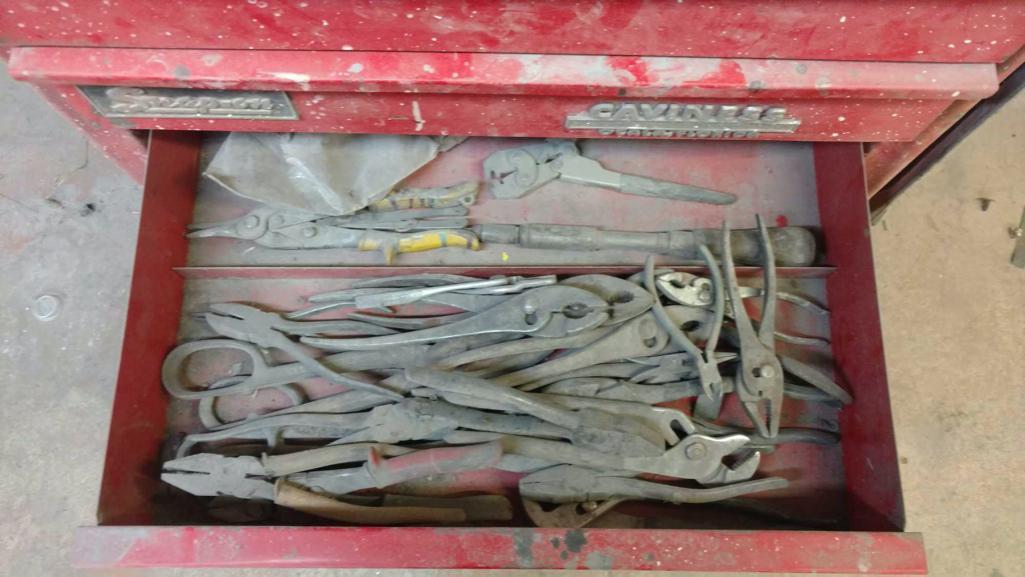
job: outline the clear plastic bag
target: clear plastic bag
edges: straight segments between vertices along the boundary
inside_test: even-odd
[[[383,197],[400,182],[436,157],[439,150],[437,142],[429,136],[278,133],[231,133],[214,156],[204,175],[239,195],[277,207],[297,209],[325,215],[343,215],[352,213]]]

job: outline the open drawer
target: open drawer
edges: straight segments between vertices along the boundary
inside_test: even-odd
[[[470,217],[479,222],[583,224],[629,230],[658,230],[715,227],[726,217],[735,228],[752,226],[756,213],[776,223],[815,227],[823,248],[822,266],[779,269],[781,287],[828,304],[829,322],[780,307],[780,324],[796,332],[829,337],[832,351],[806,354],[834,368],[835,377],[855,396],[855,402],[838,413],[839,446],[787,446],[766,457],[760,470],[790,478],[791,484],[773,503],[793,516],[826,518],[829,530],[700,506],[687,509],[651,503],[626,507],[626,514],[594,527],[574,530],[535,528],[521,516],[502,527],[348,527],[320,524],[308,518],[288,517],[278,525],[225,525],[208,516],[192,497],[169,491],[159,480],[160,466],[179,434],[195,426],[195,404],[169,399],[159,382],[165,353],[182,340],[207,336],[193,315],[213,302],[249,301],[275,308],[295,307],[310,293],[347,286],[353,279],[410,272],[448,272],[471,275],[603,272],[626,275],[637,271],[645,255],[625,252],[566,253],[488,246],[476,253],[451,249],[399,256],[394,266],[384,266],[380,254],[326,250],[314,254],[267,251],[230,238],[187,241],[182,233],[189,222],[237,216],[249,209],[241,200],[197,184],[203,132],[153,132],[151,138],[136,263],[96,526],[78,529],[73,558],[81,566],[198,566],[555,569],[645,569],[705,571],[779,571],[853,573],[925,573],[925,555],[920,535],[903,532],[903,507],[880,331],[860,144],[846,143],[604,141],[585,144],[585,150],[611,168],[735,192],[741,200],[728,207],[676,203],[557,183],[515,201],[496,201],[483,192]],[[480,160],[505,142],[480,138],[460,145],[406,181],[415,186],[443,185],[480,176]],[[494,476],[483,482],[507,486],[510,479]],[[802,412],[798,420],[835,417]],[[748,277],[758,269],[741,268]]]

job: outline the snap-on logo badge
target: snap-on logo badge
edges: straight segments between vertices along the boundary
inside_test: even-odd
[[[788,117],[786,108],[779,106],[626,102],[601,102],[593,105],[585,111],[568,115],[565,122],[566,130],[594,130],[603,136],[701,138],[754,138],[767,133],[791,134],[802,124],[799,119]]]
[[[258,119],[294,119],[298,117],[286,93],[269,91],[242,91],[170,88],[111,87],[107,86],[80,86],[79,90],[85,95],[100,114],[110,118],[235,118]]]

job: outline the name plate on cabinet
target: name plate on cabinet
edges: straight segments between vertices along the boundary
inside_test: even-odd
[[[635,136],[709,138],[754,138],[767,133],[794,133],[802,121],[787,116],[787,109],[781,106],[628,102],[601,102],[593,105],[585,111],[568,115],[565,122],[566,130],[594,130],[604,136]]]
[[[287,94],[279,91],[241,91],[152,87],[94,86],[80,86],[79,90],[85,95],[99,114],[111,118],[194,118],[213,119],[238,118],[251,119],[297,119],[298,115],[294,109]]]

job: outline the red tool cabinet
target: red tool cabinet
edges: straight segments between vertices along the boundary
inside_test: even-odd
[[[78,529],[73,559],[85,566],[201,566],[657,569],[662,570],[924,573],[926,566],[921,536],[906,532],[883,355],[870,242],[862,143],[913,141],[956,108],[990,95],[998,88],[997,63],[1016,61],[1025,42],[1025,6],[999,1],[743,1],[697,2],[369,1],[180,0],[43,2],[24,0],[1,7],[0,34],[12,76],[31,83],[131,174],[144,182],[144,202],[97,526]],[[641,230],[716,226],[725,217],[746,225],[759,213],[778,223],[816,227],[824,242],[824,266],[780,270],[784,281],[821,296],[833,311],[827,327],[836,374],[857,398],[841,415],[842,445],[831,454],[785,453],[769,460],[769,468],[803,467],[807,476],[789,496],[838,513],[842,526],[828,531],[782,529],[707,516],[701,525],[669,529],[589,528],[572,532],[524,526],[457,528],[211,525],[211,520],[168,499],[158,480],[163,445],[182,424],[181,411],[159,386],[160,364],[168,349],[189,332],[189,316],[210,297],[294,302],[299,286],[336,286],[356,277],[390,274],[375,255],[331,251],[296,256],[249,250],[231,241],[189,245],[182,232],[195,215],[234,216],[233,200],[197,189],[200,153],[209,133],[229,131],[391,133],[500,137],[592,138],[592,153],[611,168],[733,191],[741,200],[730,208],[683,205],[560,184],[509,203],[486,199],[473,208],[472,218],[556,222]],[[548,254],[492,247],[480,253],[402,256],[403,271],[436,270],[472,274],[637,270],[637,255],[625,253]],[[414,176],[413,184],[438,185],[479,176],[480,161],[496,140],[470,141]]]

